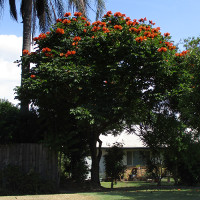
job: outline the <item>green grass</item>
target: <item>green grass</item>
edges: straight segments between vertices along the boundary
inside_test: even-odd
[[[131,181],[127,182],[118,182],[117,185],[114,185],[115,190],[108,190],[101,192],[91,193],[87,193],[83,195],[90,195],[94,196],[97,200],[126,200],[130,199],[135,200],[179,200],[177,199],[186,200],[199,200],[200,198],[200,188],[181,189],[173,187],[167,187],[169,189],[162,189],[166,187],[163,187],[160,190],[157,186],[156,188],[156,183],[148,183],[144,181]],[[169,184],[165,178],[163,181],[162,179],[162,186],[173,186],[173,181]],[[110,188],[110,182],[101,182],[101,185],[105,188]]]
[[[199,200],[200,198],[200,190],[193,189],[192,191],[191,189],[185,190],[181,190],[176,189],[172,190],[154,190],[128,191],[111,191],[107,192],[89,193],[83,195],[93,195],[91,196],[96,197],[97,200],[130,200],[128,199],[135,200],[179,200],[177,199],[186,200]]]
[[[155,186],[158,184],[154,182],[150,183],[145,181],[132,181],[122,182],[118,181],[116,185],[114,183],[114,188],[127,187],[142,187]],[[163,179],[161,183],[162,186],[170,186],[174,184],[173,180],[172,182],[172,179],[170,183],[167,182],[167,179]],[[110,188],[111,186],[111,182],[101,182],[101,186],[102,186],[106,188]]]

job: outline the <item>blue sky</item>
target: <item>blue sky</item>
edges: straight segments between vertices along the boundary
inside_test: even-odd
[[[132,19],[138,19],[142,17],[147,17],[147,19],[152,20],[157,24],[155,25],[161,27],[161,31],[162,33],[166,32],[170,32],[173,40],[177,43],[181,39],[194,36],[199,36],[200,32],[200,1],[198,0],[138,0],[106,0],[106,5],[107,11],[110,10],[114,13],[118,11],[124,13]],[[17,36],[22,36],[22,25],[20,15],[19,18],[19,22],[17,23],[11,19],[9,15],[8,4],[8,0],[5,6],[5,10],[3,15],[0,20],[0,35],[4,34],[8,35],[13,34]]]
[[[196,37],[200,35],[200,0],[133,0],[106,0],[106,10],[108,11],[125,13],[124,14],[132,19],[138,19],[146,17],[149,20],[153,20],[156,24],[155,26],[161,27],[161,33],[169,32],[172,36],[172,40],[177,44],[181,40],[190,37]],[[16,85],[20,85],[20,76],[21,72],[19,67],[15,64],[13,64],[14,61],[20,58],[21,53],[22,39],[22,27],[21,18],[19,14],[19,22],[17,23],[10,18],[9,12],[8,1],[6,1],[5,8],[4,12],[0,19],[0,71],[1,69],[0,78],[0,98],[5,98],[16,104],[17,101],[14,100],[14,94],[13,89]],[[94,15],[92,11],[90,13],[90,17],[94,20]],[[19,4],[18,9],[19,11]]]

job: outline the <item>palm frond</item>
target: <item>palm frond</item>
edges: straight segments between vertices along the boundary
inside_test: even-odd
[[[69,10],[73,10],[74,12],[74,10],[79,11],[83,13],[83,15],[87,17],[88,15],[88,11],[89,9],[96,13],[96,19],[98,19],[102,16],[105,11],[105,0],[95,0],[96,7],[96,11],[93,9],[89,0],[68,0],[68,8]]]
[[[54,0],[55,10],[57,10],[58,18],[62,18],[65,12],[65,8],[63,0]]]
[[[33,5],[32,18],[32,39],[34,37],[37,27],[36,19],[37,19],[36,3],[36,1],[33,1]]]
[[[44,14],[45,10],[45,0],[36,0],[36,9],[38,18],[42,16]]]
[[[0,0],[0,17],[1,17],[3,12],[4,6],[4,0]]]
[[[22,17],[23,20],[24,17],[24,11],[25,7],[24,4],[25,0],[22,0],[21,3],[20,9],[20,13]]]
[[[33,11],[33,14],[36,10],[36,14],[39,20],[39,27],[42,32],[46,32],[49,27],[49,26],[52,22],[52,19],[51,10],[49,6],[49,3],[52,3],[47,0],[35,0],[35,11]]]
[[[85,2],[85,0],[69,0],[68,3],[68,8],[69,10],[73,10],[74,13],[75,9],[77,11],[82,12],[82,13],[85,17],[87,14],[86,10],[87,10],[86,8],[87,6]]]
[[[9,0],[10,12],[11,17],[17,21],[17,12],[16,7],[15,0]]]
[[[104,13],[106,8],[105,5],[105,1],[103,0],[97,0],[97,4],[96,15],[96,20],[100,18],[100,16],[101,18]]]
[[[4,6],[4,0],[0,0],[0,6],[3,10]]]

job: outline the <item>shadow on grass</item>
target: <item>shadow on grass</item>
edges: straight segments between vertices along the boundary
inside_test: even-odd
[[[104,200],[119,200],[117,199],[124,200],[128,199],[137,200],[161,200],[159,199],[166,200],[175,200],[179,199],[184,200],[199,200],[200,198],[200,188],[198,187],[192,187],[176,186],[168,185],[157,187],[159,186],[153,185],[141,185],[143,186],[125,187],[120,187],[112,189],[108,188],[101,187],[97,189],[92,189],[89,187],[83,188],[79,190],[75,189],[61,192],[66,194],[66,193],[70,194],[75,193],[83,194],[97,197],[97,199]]]
[[[130,191],[132,190],[122,191],[117,189],[116,191],[99,192],[95,193],[95,196],[100,197],[101,200],[119,200],[117,199],[123,200],[127,199],[138,200],[161,200],[159,199],[166,200],[175,200],[179,199],[184,200],[199,200],[200,198],[200,192],[196,190],[152,190],[138,190]]]

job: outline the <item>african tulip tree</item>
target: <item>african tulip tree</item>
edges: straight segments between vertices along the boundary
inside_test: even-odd
[[[25,98],[33,105],[37,107],[39,114],[45,116],[49,119],[53,119],[51,124],[58,123],[54,127],[56,131],[52,131],[55,138],[68,133],[73,130],[83,135],[89,146],[91,152],[92,162],[92,167],[91,174],[93,183],[99,185],[99,163],[101,155],[101,142],[99,138],[100,134],[116,133],[124,128],[129,126],[142,120],[145,112],[151,109],[165,97],[173,86],[174,76],[173,71],[176,66],[172,65],[176,52],[176,48],[170,41],[169,33],[161,34],[159,27],[155,28],[152,21],[147,22],[146,18],[137,20],[133,20],[118,12],[113,15],[109,10],[102,20],[91,23],[77,11],[72,18],[70,13],[66,13],[62,19],[57,19],[57,23],[53,25],[50,32],[40,34],[39,37],[34,38],[37,47],[35,52],[24,51],[24,55],[22,61],[36,64],[32,68],[23,86],[18,89],[19,98]],[[96,147],[98,141],[98,151]]]

